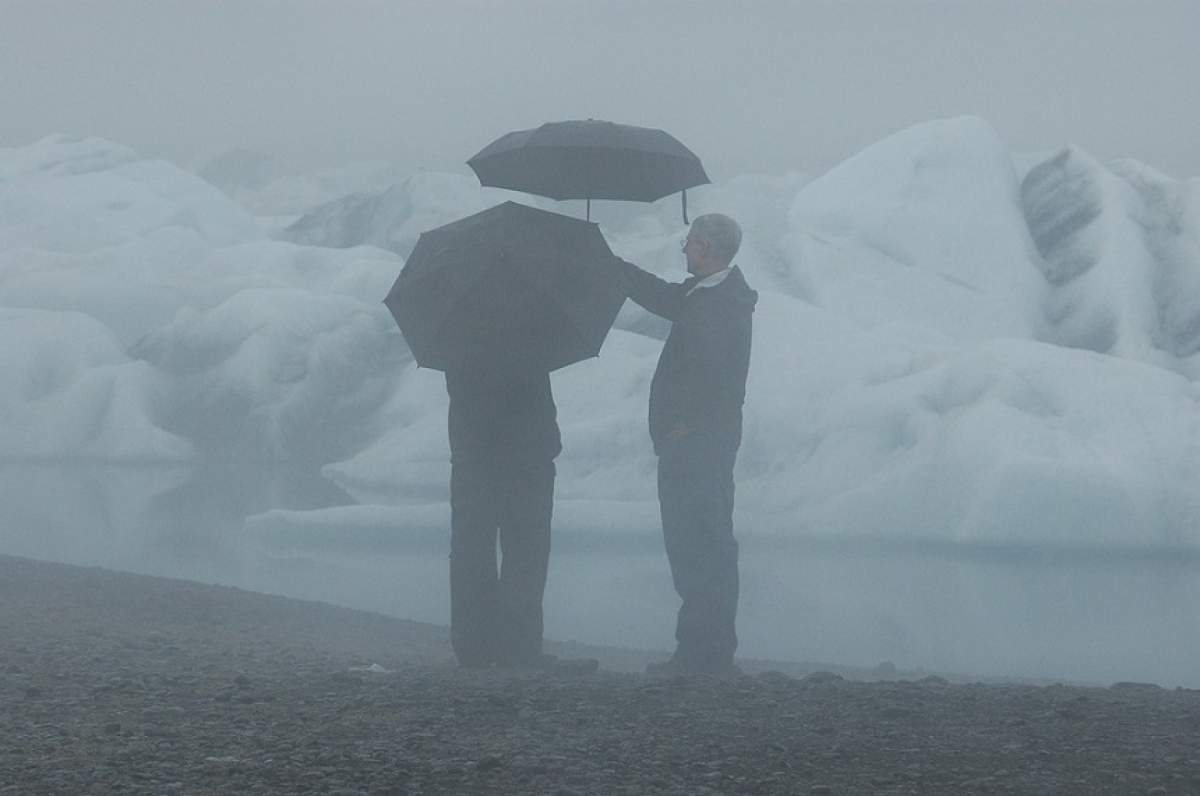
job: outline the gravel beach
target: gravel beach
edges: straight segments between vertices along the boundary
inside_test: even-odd
[[[970,682],[884,671],[871,673],[744,661],[745,675],[729,679],[653,679],[636,673],[654,653],[550,644],[550,652],[600,657],[603,671],[588,676],[460,671],[452,662],[445,628],[326,605],[195,583],[0,556],[0,794],[651,794],[1200,794],[1200,692],[1125,682],[1108,687]]]

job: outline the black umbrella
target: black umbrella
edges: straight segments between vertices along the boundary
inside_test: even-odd
[[[613,256],[597,224],[511,202],[504,203],[422,234],[384,302],[394,316],[419,365],[436,369],[530,368],[548,371],[596,355],[625,297],[610,262]]]
[[[683,211],[686,224],[686,188],[710,182],[698,157],[670,134],[661,130],[588,119],[548,123],[534,129],[512,132],[491,143],[468,161],[483,186],[507,188],[557,199],[587,199],[590,219],[590,199],[611,199],[649,202],[678,191],[683,191]]]

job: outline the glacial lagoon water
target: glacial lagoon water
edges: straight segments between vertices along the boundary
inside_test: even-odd
[[[1121,680],[1149,681],[1166,686],[1200,687],[1200,550],[964,546],[903,538],[848,541],[759,535],[740,530],[742,591],[739,613],[740,654],[755,657],[869,667],[888,660],[902,669],[991,677],[1021,677],[1106,684]],[[196,468],[7,465],[0,467],[0,553],[227,585],[370,610],[443,625],[448,618],[447,533],[440,529],[385,528],[353,533],[249,533],[244,519],[272,508],[307,509],[349,504],[355,500],[319,475],[215,461]],[[556,526],[546,604],[547,637],[646,649],[669,648],[676,604],[657,528],[632,528],[601,534]]]

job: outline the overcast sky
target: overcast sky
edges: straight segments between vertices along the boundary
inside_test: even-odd
[[[819,174],[875,140],[916,122],[968,113],[986,118],[1016,152],[1048,150],[1072,141],[1102,159],[1132,156],[1177,177],[1200,177],[1200,0],[812,0],[741,2],[650,0],[228,0],[0,0],[0,146],[20,145],[54,132],[103,136],[193,167],[234,146],[270,152],[290,168],[306,169],[365,159],[387,159],[413,169],[464,170],[463,161],[501,133],[551,120],[589,117],[665,128],[699,153],[715,181],[748,172]]]

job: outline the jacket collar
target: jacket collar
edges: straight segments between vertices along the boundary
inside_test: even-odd
[[[733,269],[733,266],[729,266],[724,269],[700,279],[692,284],[685,293],[685,297],[689,296],[694,292],[700,289],[714,287],[722,282],[729,276]]]

